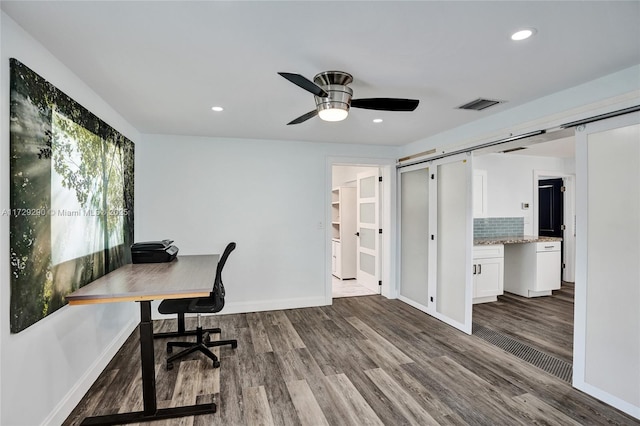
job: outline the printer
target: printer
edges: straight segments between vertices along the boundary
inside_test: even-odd
[[[159,241],[151,241],[134,243],[131,247],[132,262],[135,264],[140,263],[155,263],[170,262],[177,257],[179,249],[174,245],[172,245],[173,241],[167,239]]]

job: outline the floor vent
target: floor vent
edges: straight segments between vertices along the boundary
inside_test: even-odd
[[[457,107],[457,109],[471,110],[480,111],[493,106],[504,102],[505,101],[487,99],[481,98],[477,98],[479,99],[474,100],[463,105]]]
[[[474,323],[473,326],[473,335],[482,339],[549,373],[569,383],[572,383],[572,364],[540,351],[508,336]]]

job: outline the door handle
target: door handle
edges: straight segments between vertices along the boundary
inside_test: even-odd
[[[481,264],[478,264],[478,274],[481,274]]]
[[[475,263],[473,266],[473,275],[476,275],[477,271],[477,266]]]
[[[359,237],[359,232],[356,232],[354,235],[358,237]]]

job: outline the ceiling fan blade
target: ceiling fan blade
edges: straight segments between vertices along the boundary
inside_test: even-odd
[[[319,113],[315,109],[295,119],[288,123],[286,124],[288,125],[299,124],[308,120],[314,117]]]
[[[363,99],[351,99],[351,107],[375,110],[390,111],[412,111],[416,109],[419,103],[419,100],[395,98],[367,98]]]
[[[324,98],[329,96],[327,92],[319,86],[314,83],[303,76],[299,74],[282,72],[278,72],[278,74],[293,83],[307,91],[319,97],[323,97]]]

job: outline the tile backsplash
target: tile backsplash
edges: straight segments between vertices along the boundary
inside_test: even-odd
[[[508,236],[524,236],[524,217],[496,217],[494,218],[474,218],[474,238],[490,238]]]

